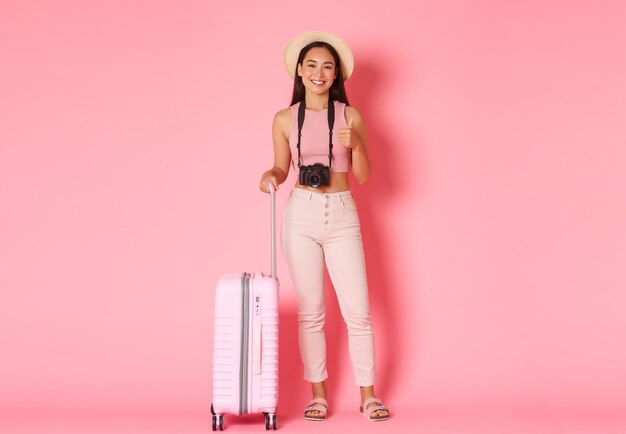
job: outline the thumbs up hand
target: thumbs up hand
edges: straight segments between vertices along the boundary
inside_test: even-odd
[[[346,128],[339,129],[338,134],[339,140],[342,145],[348,148],[355,148],[360,146],[361,142],[355,128],[353,124],[354,118],[352,116],[349,120]]]

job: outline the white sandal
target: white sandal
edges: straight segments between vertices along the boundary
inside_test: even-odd
[[[321,421],[325,420],[328,409],[328,402],[323,398],[319,397],[311,400],[308,404],[304,411],[304,416],[305,420],[316,421]],[[317,411],[323,414],[322,415],[314,416],[307,416],[308,411]]]
[[[381,400],[377,398],[368,398],[364,403],[362,407],[360,407],[360,412],[369,420],[374,422],[388,420],[390,416],[389,409],[383,405]],[[383,410],[387,411],[387,416],[372,416],[372,413],[379,410]],[[369,405],[375,403],[378,405]]]

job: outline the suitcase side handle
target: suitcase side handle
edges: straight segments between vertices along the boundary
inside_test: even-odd
[[[262,323],[260,315],[255,315],[253,323],[253,340],[252,338],[253,346],[253,374],[258,375],[262,373],[261,355],[262,335]]]
[[[276,219],[275,200],[276,192],[273,183],[269,181],[268,185],[270,193],[270,207],[271,241],[271,276],[273,279],[277,279],[276,272]]]

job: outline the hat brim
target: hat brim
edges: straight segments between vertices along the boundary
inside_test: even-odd
[[[337,52],[339,56],[342,68],[342,73],[345,81],[351,76],[354,68],[354,58],[351,50],[347,43],[337,36],[331,33],[319,31],[309,31],[296,36],[289,41],[285,47],[283,59],[285,68],[290,77],[294,79],[299,55],[302,49],[309,44],[315,42],[325,42],[331,45]]]

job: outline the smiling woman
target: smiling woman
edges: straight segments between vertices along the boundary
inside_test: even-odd
[[[335,35],[323,32],[308,32],[293,38],[285,48],[284,60],[287,71],[294,80],[293,94],[290,107],[279,111],[275,116],[273,125],[274,167],[263,174],[259,187],[264,192],[268,193],[270,183],[276,188],[286,180],[290,167],[298,170],[298,178],[283,214],[282,229],[282,248],[292,277],[298,305],[300,351],[304,367],[304,379],[311,383],[313,398],[305,408],[304,419],[315,421],[325,420],[329,408],[326,387],[326,342],[324,332],[325,307],[324,302],[324,263],[327,268],[335,290],[348,331],[350,356],[356,381],[361,393],[360,412],[373,422],[389,419],[389,411],[375,395],[373,386],[375,377],[373,330],[370,315],[369,298],[359,217],[350,189],[348,175],[350,167],[360,185],[367,181],[371,168],[363,119],[357,109],[349,106],[343,82],[352,74],[354,63],[351,50],[345,42]]]
[[[298,63],[298,75],[302,78],[302,82],[306,88],[312,92],[317,93],[328,91],[330,87],[337,75],[335,62],[329,50],[324,47],[315,47],[308,51],[303,62],[304,66]]]
[[[308,91],[312,92],[316,95],[323,95],[329,92],[331,85],[334,83],[337,76],[337,70],[334,58],[329,49],[323,46],[316,46],[308,50],[302,61],[298,63],[297,72],[298,76],[301,77],[301,82]]]

